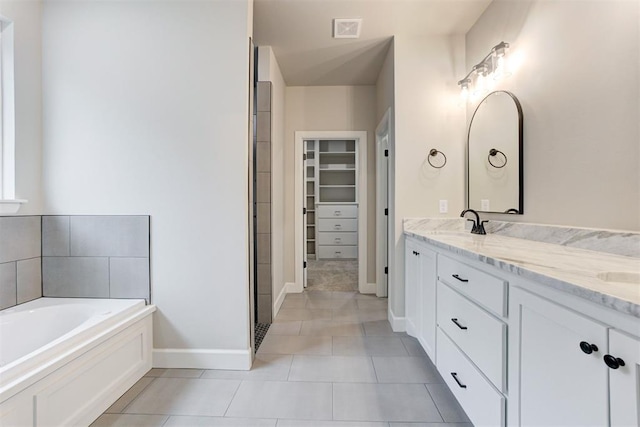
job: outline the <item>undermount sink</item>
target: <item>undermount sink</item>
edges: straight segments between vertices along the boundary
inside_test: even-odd
[[[609,283],[624,284],[633,284],[640,285],[640,272],[602,272],[597,275],[598,279]]]

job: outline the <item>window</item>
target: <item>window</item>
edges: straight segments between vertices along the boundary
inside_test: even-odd
[[[12,21],[0,15],[0,200],[8,200],[15,199],[15,126],[14,93],[14,29]]]

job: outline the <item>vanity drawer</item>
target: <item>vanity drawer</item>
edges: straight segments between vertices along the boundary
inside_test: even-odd
[[[357,205],[317,205],[317,212],[319,218],[334,218],[338,217],[347,218],[357,218],[357,212],[358,208]]]
[[[357,232],[319,232],[318,235],[318,245],[357,245],[358,241]]]
[[[507,281],[501,279],[445,256],[439,255],[437,263],[438,273],[438,279],[447,284],[498,315],[505,317],[507,316]]]
[[[318,218],[318,231],[322,232],[331,231],[357,231],[357,219],[338,219]]]
[[[353,259],[357,258],[357,246],[318,246],[318,253],[319,259],[338,259],[342,258],[349,259]]]
[[[506,377],[505,373],[506,361],[506,325],[495,317],[485,311],[465,297],[461,295],[445,284],[438,282],[437,293],[437,311],[438,325],[499,390],[506,391]]]
[[[455,345],[439,327],[438,329],[437,344],[437,368],[447,384],[475,426],[505,426],[505,413],[506,406],[504,396],[495,389],[489,383]]]

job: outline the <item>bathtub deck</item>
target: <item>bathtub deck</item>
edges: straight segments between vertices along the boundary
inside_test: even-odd
[[[405,427],[405,422],[436,423],[438,427],[472,427],[468,419],[415,339],[404,334],[392,332],[387,319],[387,300],[350,292],[329,292],[318,291],[288,295],[277,318],[270,328],[258,352],[251,371],[196,370],[186,369],[153,369],[111,407],[94,423],[93,427],[143,425],[148,426],[201,426],[356,427]]]

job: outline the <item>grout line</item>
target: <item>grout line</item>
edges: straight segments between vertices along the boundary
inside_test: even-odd
[[[244,382],[244,380],[239,380],[239,383],[236,389],[233,394],[233,395],[228,404],[222,416],[225,417],[227,416],[227,413],[237,394],[240,388]]]
[[[423,385],[425,388],[429,397],[432,401],[438,413],[441,418],[443,423],[445,422],[444,418],[442,415],[442,414],[429,389],[427,386],[427,384],[423,383]]]
[[[120,414],[124,414],[127,409],[132,405],[134,401],[136,401],[139,397],[156,379],[155,377],[142,377],[145,378],[152,378],[152,381],[149,382],[126,406],[121,410]],[[153,415],[157,415],[159,414],[155,414]]]
[[[371,361],[374,372],[376,379],[376,383],[381,383],[378,376],[377,369],[375,365],[374,360],[373,361],[374,356],[370,356]]]

